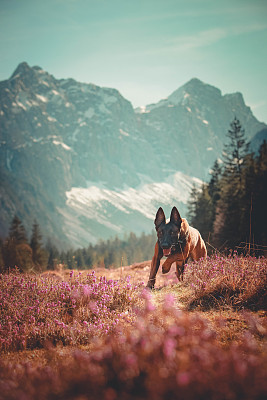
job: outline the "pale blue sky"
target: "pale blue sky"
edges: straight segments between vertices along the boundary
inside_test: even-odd
[[[58,78],[66,78],[71,77],[77,80],[118,89],[135,107],[155,102],[167,96],[190,79],[196,77],[221,89],[223,94],[240,91],[258,119],[267,123],[267,0],[74,0],[0,0],[0,80],[8,79],[20,61],[27,61],[31,66],[38,65]]]

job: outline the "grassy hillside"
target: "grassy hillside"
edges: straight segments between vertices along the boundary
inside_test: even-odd
[[[168,275],[159,274],[156,289],[151,292],[143,288],[149,273],[150,261],[116,269],[75,272],[71,271],[48,272],[41,275],[23,275],[15,272],[0,275],[0,399],[94,399],[98,398],[109,399],[262,399],[267,395],[267,358],[266,351],[267,319],[266,296],[267,258],[256,259],[251,257],[224,257],[214,256],[206,261],[188,265],[183,282],[177,282],[173,269]]]

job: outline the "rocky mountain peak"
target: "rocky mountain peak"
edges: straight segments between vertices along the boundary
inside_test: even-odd
[[[10,89],[15,92],[20,90],[27,91],[27,90],[31,91],[33,87],[46,85],[46,89],[51,88],[55,82],[55,78],[50,74],[38,66],[31,67],[25,62],[21,62],[15,70],[11,77],[8,81],[10,84]]]
[[[141,107],[136,109],[136,113],[146,113],[158,108],[164,107],[181,106],[186,106],[192,103],[196,106],[198,105],[201,107],[203,103],[218,101],[220,100],[222,96],[221,91],[217,88],[211,85],[205,83],[197,78],[193,78],[172,93],[166,98],[161,100],[157,103],[148,105],[145,107]]]
[[[240,93],[222,96],[220,90],[196,78],[192,79],[168,97],[135,113],[130,102],[115,89],[102,87],[93,84],[77,82],[73,79],[57,79],[39,67],[31,67],[24,61],[16,69],[11,78],[0,83],[0,195],[2,212],[0,223],[0,235],[6,235],[11,220],[15,213],[23,220],[25,226],[29,231],[34,218],[39,222],[45,236],[58,237],[72,244],[79,245],[98,238],[106,238],[129,229],[138,233],[151,228],[150,209],[159,205],[173,203],[185,210],[186,197],[190,190],[192,179],[207,179],[210,168],[216,158],[220,156],[230,122],[237,115],[250,140],[258,131],[266,128],[266,124],[259,123],[245,104]]]
[[[16,77],[20,77],[32,71],[32,69],[28,64],[27,62],[23,62],[19,64],[11,76],[10,80],[11,79],[14,79]]]
[[[217,99],[221,97],[221,91],[215,87],[210,85],[203,82],[197,78],[193,78],[181,87],[175,91],[168,97],[168,101],[169,101],[177,105],[177,104],[184,103],[186,99],[192,98],[193,97],[202,101],[210,99]]]

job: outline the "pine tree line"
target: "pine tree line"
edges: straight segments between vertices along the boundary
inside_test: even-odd
[[[156,236],[154,232],[150,234],[143,234],[139,237],[132,232],[123,239],[119,239],[118,237],[105,241],[101,240],[95,245],[90,244],[87,248],[79,249],[74,251],[70,250],[57,255],[58,259],[68,268],[76,268],[80,269],[98,267],[107,268],[112,267],[116,268],[122,265],[130,265],[137,262],[141,262],[152,258],[155,244],[156,242]]]
[[[30,241],[28,241],[25,229],[20,219],[15,215],[11,224],[8,237],[2,242],[0,242],[0,273],[16,267],[23,272],[39,272],[48,269],[57,269],[60,264],[63,268],[78,269],[86,269],[96,267],[101,267],[105,268],[112,267],[117,267],[147,260],[152,258],[156,238],[154,233],[148,234],[142,234],[139,238],[133,233],[131,233],[123,239],[116,238],[105,241],[101,240],[95,245],[89,244],[88,248],[60,252],[51,239],[48,239],[46,245],[43,245],[41,232],[38,223],[34,222]]]
[[[0,271],[4,271],[15,267],[24,272],[35,271],[41,271],[46,268],[47,264],[48,255],[42,244],[42,237],[38,223],[34,220],[30,242],[28,241],[25,229],[21,221],[17,215],[13,219],[9,230],[9,234],[5,241],[2,242],[0,248]]]
[[[189,206],[189,220],[192,225],[199,229],[205,240],[217,248],[237,249],[253,253],[260,254],[267,250],[267,145],[265,141],[261,146],[258,154],[250,153],[248,144],[245,139],[245,134],[239,120],[235,117],[227,134],[228,140],[224,147],[221,163],[217,160],[212,168],[210,181],[203,184],[199,191],[196,187],[192,189]]]

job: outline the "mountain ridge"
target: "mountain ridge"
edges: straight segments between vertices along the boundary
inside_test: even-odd
[[[241,93],[222,95],[220,90],[195,78],[171,93],[169,97],[153,105],[148,105],[145,110],[135,110],[130,102],[122,96],[117,89],[105,88],[92,84],[77,82],[73,79],[57,79],[38,66],[31,67],[23,61],[16,69],[9,79],[0,82],[0,173],[4,178],[0,187],[0,197],[2,210],[0,235],[6,236],[11,218],[16,213],[22,218],[28,231],[34,218],[40,223],[46,237],[50,236],[64,245],[84,245],[87,239],[105,237],[105,226],[101,226],[102,216],[96,224],[91,215],[103,215],[115,224],[114,212],[117,216],[117,229],[107,231],[106,235],[134,231],[141,232],[143,226],[146,232],[153,223],[137,204],[131,205],[130,196],[123,210],[112,203],[114,192],[123,197],[125,190],[135,194],[136,201],[141,201],[143,190],[152,210],[163,203],[168,209],[177,198],[177,205],[186,213],[186,199],[190,191],[190,186],[195,179],[199,182],[208,178],[209,171],[216,158],[220,155],[230,123],[235,115],[240,119],[249,139],[266,128],[265,123],[259,123],[245,103]],[[89,199],[95,186],[102,191],[98,204],[86,201],[82,207],[78,190],[85,190]],[[152,190],[153,184],[158,188],[166,186],[169,199],[159,189],[160,197]],[[169,181],[175,187],[175,193],[166,185]],[[88,232],[84,240],[80,232]],[[72,193],[72,203],[69,202],[69,193]],[[184,180],[188,180],[189,185],[184,186]],[[76,234],[73,220],[77,225]],[[86,207],[90,216],[86,217]],[[182,189],[186,195],[181,196]]]

